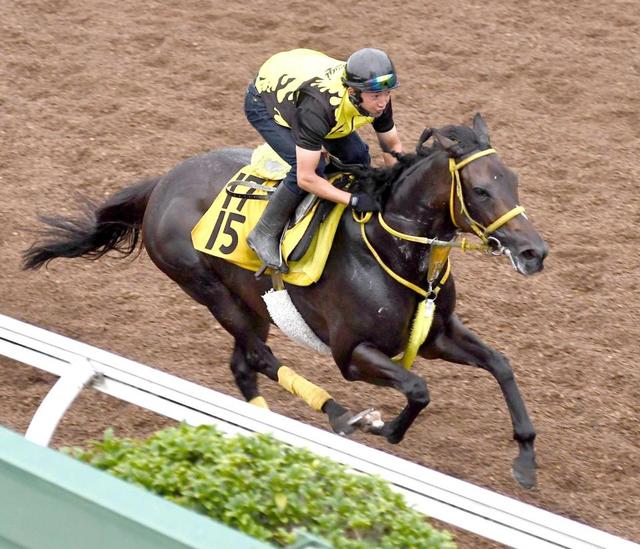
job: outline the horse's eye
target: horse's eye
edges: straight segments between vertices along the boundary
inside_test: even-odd
[[[473,187],[473,191],[476,195],[477,196],[483,199],[487,199],[491,196],[489,192],[485,189],[481,187]]]

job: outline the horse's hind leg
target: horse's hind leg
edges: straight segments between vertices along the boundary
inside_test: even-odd
[[[510,413],[514,431],[514,437],[519,446],[519,456],[513,460],[513,475],[523,487],[530,488],[536,484],[536,466],[534,444],[536,434],[509,363],[503,355],[486,345],[461,322],[456,316],[452,315],[448,321],[443,332],[431,343],[420,351],[422,357],[432,359],[437,358],[456,363],[477,366],[490,372],[497,381],[502,391]]]
[[[231,370],[236,384],[245,400],[259,407],[269,408],[264,398],[260,395],[258,386],[257,371],[248,364],[244,350],[236,341],[234,347],[230,363]]]
[[[267,407],[264,399],[260,396],[257,376],[258,372],[247,356],[251,349],[262,346],[268,348],[264,343],[267,337],[269,327],[268,322],[259,318],[257,314],[250,310],[238,299],[233,296],[212,271],[206,271],[199,277],[196,269],[186,269],[176,272],[176,276],[172,276],[166,269],[168,273],[188,295],[208,309],[214,317],[234,338],[234,347],[230,362],[230,366],[235,382],[243,397],[248,401],[262,407]],[[183,272],[190,272],[192,277],[185,279],[181,276]]]
[[[333,400],[329,394],[279,362],[265,342],[268,332],[269,323],[247,306],[240,298],[233,295],[228,288],[223,285],[213,272],[206,272],[203,276],[195,277],[180,286],[194,299],[207,307],[218,321],[236,340],[236,347],[232,360],[232,368],[236,381],[240,380],[239,388],[245,397],[260,405],[259,395],[257,389],[257,381],[253,384],[250,371],[262,373],[282,386],[291,393],[301,397],[309,406],[318,411],[323,411],[324,405]]]

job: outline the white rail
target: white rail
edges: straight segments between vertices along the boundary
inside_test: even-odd
[[[228,433],[250,432],[269,433],[285,443],[306,448],[342,463],[355,470],[384,478],[418,510],[431,517],[511,547],[526,548],[624,549],[639,548],[637,544],[443,474],[266,410],[260,409],[234,398],[116,355],[13,319],[0,314],[0,354],[60,376],[59,380],[38,409],[26,434],[27,438],[44,445],[48,443],[60,419],[83,387],[87,386],[168,417],[191,424],[215,424]]]

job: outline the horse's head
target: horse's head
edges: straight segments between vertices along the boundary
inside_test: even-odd
[[[463,126],[448,126],[434,131],[434,138],[448,154],[452,176],[452,184],[450,200],[450,213],[452,222],[463,231],[475,233],[496,252],[509,256],[515,269],[522,274],[530,275],[542,270],[548,247],[527,217],[518,200],[518,180],[516,174],[506,166],[490,146],[487,126],[479,113],[473,119],[473,129]]]

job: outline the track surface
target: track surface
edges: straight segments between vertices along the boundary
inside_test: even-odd
[[[276,50],[310,46],[342,59],[359,46],[374,45],[387,50],[395,61],[402,83],[394,98],[397,122],[406,148],[410,150],[424,127],[469,121],[477,110],[486,116],[497,152],[519,172],[521,201],[552,248],[544,273],[528,280],[514,273],[505,260],[455,255],[460,316],[486,340],[509,356],[538,432],[539,487],[527,493],[510,477],[510,462],[516,453],[507,412],[497,385],[485,373],[453,365],[419,361],[416,367],[429,382],[433,402],[398,447],[361,435],[357,439],[416,462],[640,542],[640,373],[637,366],[640,254],[638,250],[640,113],[640,14],[634,2],[458,1],[451,3],[396,2],[323,3],[311,10],[307,2],[252,2],[251,9],[219,1],[119,3],[112,0],[18,2],[5,0],[0,30],[0,236],[1,249],[0,290],[2,312],[237,396],[227,365],[232,342],[225,332],[151,264],[145,255],[133,262],[107,258],[97,263],[57,262],[46,271],[27,273],[20,271],[20,254],[34,238],[27,231],[37,214],[73,212],[78,193],[98,199],[133,181],[163,172],[185,157],[219,146],[254,146],[260,141],[242,115],[243,90],[261,62]],[[167,423],[163,418],[88,392],[62,421],[55,445],[81,444],[111,426],[121,435],[142,436]],[[376,404],[389,418],[403,403],[392,391],[341,381],[331,361],[291,344],[274,329],[272,347],[282,361],[327,388],[339,400],[355,408]],[[24,432],[37,405],[54,380],[45,374],[0,358],[0,423]],[[265,380],[264,393],[274,410],[326,428],[323,419]],[[459,533],[460,547],[495,547],[491,543]]]

